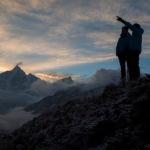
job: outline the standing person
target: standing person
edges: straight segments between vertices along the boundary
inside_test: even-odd
[[[128,27],[127,26],[123,26],[125,27],[122,27],[122,32],[121,30],[120,38],[118,40],[116,48],[116,56],[118,56],[119,64],[120,62],[121,72],[121,81],[124,86],[126,79],[126,77],[127,69],[126,69],[126,65],[127,63],[127,67],[128,69],[128,61],[127,61],[128,59],[129,47],[131,36],[128,31]]]
[[[127,26],[131,31],[132,29],[132,35],[130,43],[129,61],[129,72],[130,80],[135,80],[139,78],[140,78],[140,74],[139,61],[139,55],[141,54],[142,46],[142,35],[144,31],[139,24],[136,23],[132,25],[132,24],[122,19],[121,17],[117,16],[117,20],[121,22]]]

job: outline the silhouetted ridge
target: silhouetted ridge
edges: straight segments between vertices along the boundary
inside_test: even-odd
[[[62,105],[53,108],[42,114],[38,117],[27,123],[17,130],[10,135],[3,134],[0,139],[0,150],[7,150],[25,149],[40,150],[50,150],[48,149],[57,150],[110,150],[148,150],[150,147],[150,103],[150,75],[146,75],[146,76],[137,81],[127,83],[126,87],[119,85],[109,84],[105,89],[103,93],[92,98],[84,99],[80,99],[69,101]]]
[[[26,75],[26,74],[17,64],[12,70],[4,72],[0,74],[0,89],[10,90],[14,89],[12,90],[17,90],[26,89],[30,87],[32,83],[36,81],[38,78],[33,75],[29,74],[30,75]]]
[[[20,72],[25,74],[25,73],[17,64],[12,70],[12,72]]]
[[[74,83],[74,82],[70,76],[65,78],[64,78],[58,81],[58,82],[62,82],[67,84],[71,84]]]

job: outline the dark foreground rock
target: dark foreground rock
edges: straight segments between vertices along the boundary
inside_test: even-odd
[[[20,128],[16,130],[10,134],[0,135],[0,150],[68,150],[150,150],[150,82],[150,76],[148,75],[135,82],[129,82],[125,87],[118,85],[111,84],[106,87],[103,93],[92,98],[87,99],[69,101],[62,105],[60,105],[44,113],[38,117],[27,123]]]

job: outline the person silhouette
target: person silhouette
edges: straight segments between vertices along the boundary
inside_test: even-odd
[[[118,40],[116,47],[116,55],[118,58],[120,64],[121,72],[121,81],[123,85],[124,85],[127,78],[127,72],[126,65],[127,63],[127,68],[128,68],[128,58],[129,48],[131,36],[129,32],[128,33],[128,28],[127,26],[123,26],[121,31],[120,38]]]
[[[120,17],[118,16],[117,15],[117,20],[126,25],[132,32],[131,41],[130,39],[129,55],[129,72],[130,80],[135,80],[139,78],[140,78],[140,74],[139,59],[139,55],[141,54],[142,48],[142,35],[144,32],[145,31],[141,28],[140,24],[136,23],[132,25],[131,23],[126,21]]]

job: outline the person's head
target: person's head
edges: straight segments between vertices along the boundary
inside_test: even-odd
[[[140,24],[136,23],[133,25],[138,28],[140,28]]]
[[[128,31],[128,27],[127,26],[123,26],[122,29],[122,33],[127,33]]]

